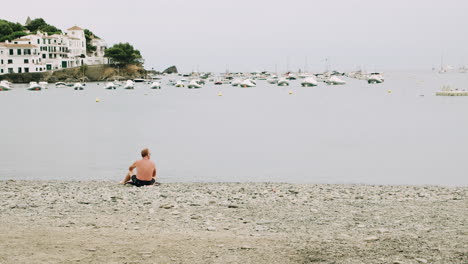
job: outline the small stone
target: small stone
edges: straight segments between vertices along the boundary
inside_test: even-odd
[[[399,261],[393,261],[393,264],[403,264],[403,262]]]
[[[359,228],[363,228],[367,227],[363,224],[360,224],[356,226]]]
[[[387,233],[390,231],[384,228],[382,228],[377,230],[379,231],[377,232],[382,233]]]
[[[206,228],[208,231],[216,231],[216,227],[210,226]]]
[[[200,215],[193,215],[192,214],[191,219],[196,219],[194,220],[199,219],[200,219],[203,217]]]
[[[170,214],[174,215],[178,215],[181,213],[179,211],[175,211]]]
[[[173,208],[174,206],[175,205],[165,204],[163,205],[161,205],[160,208],[169,209]]]
[[[426,259],[422,258],[415,258],[415,260],[421,263],[428,263],[428,261]]]
[[[98,250],[94,248],[89,248],[85,250],[87,251],[94,252]]]
[[[380,239],[376,236],[368,236],[370,237],[366,237],[364,240],[364,241],[369,242],[371,242],[379,240]]]
[[[240,206],[236,205],[230,204],[232,205],[228,205],[228,208],[237,208]]]
[[[244,245],[240,247],[240,249],[245,250],[254,249],[252,246],[246,245]]]

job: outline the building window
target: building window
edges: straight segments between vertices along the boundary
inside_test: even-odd
[[[24,72],[27,73],[29,72],[29,68],[24,68]]]
[[[37,39],[37,44],[40,44],[40,39]]]
[[[42,54],[42,58],[45,59],[46,59],[46,54]]]
[[[29,59],[24,59],[24,64],[28,64],[29,63]]]
[[[2,58],[1,63],[2,65],[4,62]]]
[[[13,68],[8,68],[8,73],[13,73]]]
[[[21,49],[17,49],[17,55],[21,55]]]
[[[0,73],[3,73],[3,69],[0,69]]]
[[[9,51],[9,55],[14,55],[14,53],[13,49],[10,49]]]
[[[12,58],[11,60],[10,58],[8,61],[8,64],[12,64],[13,62]]]
[[[18,67],[18,73],[22,73],[22,68],[20,67]]]

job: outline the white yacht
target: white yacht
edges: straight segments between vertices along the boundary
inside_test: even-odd
[[[256,85],[255,81],[254,81],[250,79],[246,79],[244,80],[240,83],[240,87],[246,88],[249,87],[256,87]]]
[[[116,89],[116,84],[113,82],[107,82],[105,85],[105,89],[112,90],[112,89]]]
[[[42,89],[42,86],[38,84],[39,83],[32,81],[34,82],[30,82],[28,89],[29,90],[38,91]]]
[[[441,91],[436,92],[436,96],[468,96],[468,91],[464,90],[465,89],[460,90],[458,89],[454,89],[449,86],[443,86]]]
[[[169,79],[167,85],[171,86],[175,86],[176,82],[177,84],[176,80],[172,79]]]
[[[131,80],[127,80],[125,85],[124,88],[125,89],[134,89],[134,82]]]
[[[287,79],[283,77],[284,78],[280,78],[277,83],[278,86],[289,86],[289,83]]]
[[[271,77],[267,79],[267,82],[271,84],[276,84],[278,81],[278,76],[274,75],[271,76]]]
[[[287,73],[285,76],[286,79],[289,80],[296,80],[297,79],[296,75],[295,75],[292,73]]]
[[[316,81],[314,77],[308,77],[304,79],[301,83],[302,86],[304,87],[308,87],[317,86],[318,84],[317,79]]]
[[[75,83],[73,87],[75,91],[76,90],[84,90],[84,87],[82,83]]]
[[[239,86],[241,84],[241,80],[237,79],[236,79],[232,81],[231,84],[233,86]]]
[[[193,79],[195,80],[191,80],[187,86],[189,89],[196,88],[202,88],[202,86],[200,82],[198,81],[200,80]]]
[[[41,87],[43,89],[47,89],[48,82],[43,81],[38,83]]]
[[[331,76],[330,78],[324,81],[326,83],[330,85],[343,85],[347,83],[345,81],[341,79],[336,76]]]
[[[185,87],[184,83],[180,80],[175,83],[175,87]]]
[[[384,82],[384,78],[382,74],[380,73],[374,72],[376,73],[371,73],[367,76],[367,80],[369,84],[376,84]]]
[[[152,83],[150,87],[152,89],[161,89],[161,83],[158,81],[156,81]]]
[[[4,80],[0,81],[0,91],[7,91],[11,89],[11,85],[8,81]]]

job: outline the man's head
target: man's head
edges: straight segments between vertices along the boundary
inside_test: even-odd
[[[141,155],[143,158],[148,157],[150,156],[150,152],[148,148],[146,148],[141,151]]]

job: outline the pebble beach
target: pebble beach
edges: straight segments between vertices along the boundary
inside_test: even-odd
[[[346,185],[267,183],[167,183],[153,187],[136,187],[119,185],[114,182],[22,181],[0,181],[0,263],[374,263],[414,264],[419,263],[468,263],[468,187]]]

